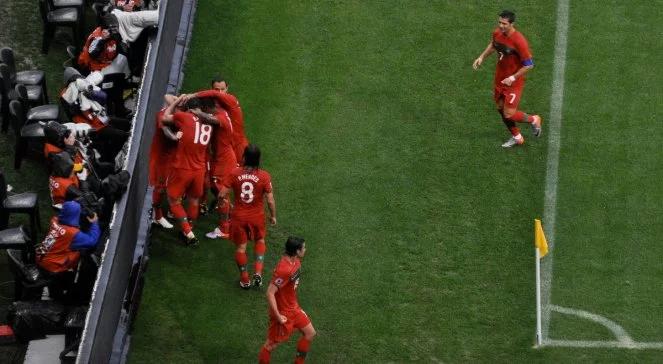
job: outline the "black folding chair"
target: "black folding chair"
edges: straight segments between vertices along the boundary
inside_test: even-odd
[[[43,144],[45,140],[44,126],[41,122],[27,123],[26,115],[22,105],[19,100],[12,100],[9,106],[12,124],[12,128],[15,133],[16,142],[15,145],[14,168],[19,171],[23,158],[27,155],[28,147],[30,142],[37,142],[43,149]]]
[[[10,82],[9,71],[8,66],[0,62],[0,113],[2,120],[1,130],[4,134],[7,132],[10,124],[9,117],[9,107],[10,95],[12,91],[11,80]]]
[[[14,89],[16,99],[21,102],[24,110],[27,110],[26,115],[26,124],[37,122],[47,122],[53,120],[60,120],[59,116],[60,114],[60,109],[59,105],[52,104],[35,106],[36,107],[30,107],[29,100],[29,94],[27,88],[21,84],[17,84]]]
[[[8,66],[11,83],[12,87],[18,84],[26,85],[30,97],[30,101],[34,104],[48,104],[48,99],[45,72],[41,70],[33,70],[17,71],[14,53],[12,49],[8,47],[5,47],[0,50],[0,60]]]
[[[37,232],[41,232],[38,197],[37,193],[31,192],[26,192],[15,194],[9,194],[7,191],[7,184],[3,173],[0,170],[0,230],[7,230],[10,215],[15,214],[28,214],[30,221],[30,239],[32,242],[36,241]]]
[[[33,258],[26,258],[21,250],[13,249],[7,249],[7,255],[10,269],[14,277],[14,297],[15,301],[26,300],[40,300],[43,289],[51,283],[52,279],[41,272],[33,262]]]
[[[77,48],[82,46],[80,26],[81,18],[77,9],[73,8],[61,8],[57,9],[51,6],[48,0],[39,0],[40,12],[43,24],[42,53],[47,54],[50,47],[50,43],[54,36],[56,28],[60,26],[67,27],[72,29],[73,39],[74,44]]]

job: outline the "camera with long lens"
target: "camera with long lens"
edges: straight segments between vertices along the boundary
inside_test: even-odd
[[[102,214],[101,213],[104,202],[104,198],[99,198],[92,192],[83,192],[82,195],[75,199],[81,206],[80,224],[80,228],[84,230],[88,230],[91,224],[87,218],[92,218],[96,213],[98,216]]]

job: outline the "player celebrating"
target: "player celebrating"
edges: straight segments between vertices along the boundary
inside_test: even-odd
[[[228,93],[228,83],[221,77],[217,77],[212,80],[212,90],[202,91],[195,94],[195,96],[201,98],[210,97],[214,98],[218,105],[228,111],[233,127],[233,144],[236,157],[239,162],[243,155],[245,148],[249,144],[245,134],[244,125],[243,113],[238,100],[235,95]]]
[[[301,264],[300,259],[304,257],[306,250],[304,239],[296,237],[289,237],[285,245],[285,253],[276,266],[266,294],[269,307],[270,322],[266,341],[259,354],[259,363],[265,364],[270,362],[271,351],[279,344],[288,340],[295,328],[303,334],[297,343],[297,354],[295,360],[296,364],[304,363],[311,343],[316,334],[315,330],[309,318],[299,305],[297,299],[296,290],[299,284],[301,272]]]
[[[221,189],[224,179],[232,170],[238,166],[237,161],[233,147],[233,128],[230,116],[226,110],[217,103],[215,107],[214,98],[202,98],[204,102],[210,105],[206,111],[214,113],[214,120],[209,121],[216,126],[212,138],[212,154],[210,162],[210,173],[213,191],[217,196]],[[212,232],[205,234],[210,239],[220,238],[229,239],[229,222],[230,204],[227,199],[217,203],[216,209],[219,214],[220,218],[218,225]],[[195,96],[193,95],[186,95],[185,100]]]
[[[235,168],[225,179],[219,195],[219,203],[223,204],[227,202],[230,191],[234,193],[234,206],[231,216],[230,231],[231,239],[236,245],[235,259],[240,272],[240,287],[247,289],[251,286],[247,269],[248,260],[246,250],[248,240],[255,241],[255,273],[253,277],[253,284],[257,287],[262,286],[262,275],[264,256],[266,250],[265,239],[266,234],[265,223],[264,204],[263,200],[266,199],[270,213],[270,221],[272,225],[276,224],[276,208],[272,190],[271,177],[268,172],[259,168],[261,152],[257,145],[249,144],[244,151],[243,166]]]
[[[215,116],[218,122],[213,135],[212,154],[210,166],[210,173],[213,190],[216,194],[220,191],[225,178],[232,170],[238,166],[233,147],[233,129],[230,117],[225,109],[218,107]],[[224,200],[217,203],[216,209],[220,217],[218,225],[214,230],[206,235],[209,238],[223,238],[225,239],[229,237],[229,222],[230,204],[228,200]]]
[[[212,136],[212,127],[204,119],[210,116],[201,111],[202,105],[200,99],[191,99],[186,104],[187,112],[174,112],[176,107],[184,101],[184,95],[182,95],[166,108],[162,121],[163,125],[174,125],[181,134],[172,160],[171,171],[167,183],[167,195],[171,212],[180,224],[181,230],[185,237],[188,246],[198,246],[198,240],[192,230],[191,222],[197,219],[199,211],[199,201],[203,193],[203,185],[206,171],[207,153],[207,146]],[[182,199],[185,194],[188,202],[187,211],[182,207]]]
[[[515,123],[522,122],[530,123],[534,136],[540,136],[542,120],[539,115],[529,115],[517,109],[525,83],[525,75],[534,65],[526,38],[514,28],[515,14],[507,9],[499,13],[498,28],[492,33],[492,40],[481,54],[473,63],[473,68],[477,70],[485,58],[497,50],[498,56],[494,81],[494,97],[498,111],[501,115],[504,123],[513,136],[501,146],[507,148],[524,144],[524,139]]]
[[[166,181],[168,177],[170,169],[170,163],[177,146],[177,140],[182,136],[181,132],[174,133],[168,126],[163,125],[162,121],[166,108],[177,99],[174,95],[166,94],[164,98],[165,107],[160,110],[156,115],[156,126],[150,150],[149,169],[149,184],[153,186],[152,203],[152,223],[170,229],[174,226],[164,217],[161,205],[162,203],[162,197],[166,191]]]

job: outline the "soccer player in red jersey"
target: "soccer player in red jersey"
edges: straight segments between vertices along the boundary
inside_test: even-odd
[[[270,363],[271,351],[281,343],[287,341],[296,328],[303,334],[297,342],[297,352],[295,360],[296,364],[304,363],[311,343],[317,333],[307,315],[298,304],[296,290],[299,284],[301,272],[301,264],[300,259],[304,257],[306,250],[304,239],[296,237],[289,237],[285,245],[285,253],[275,267],[272,279],[268,287],[266,295],[269,307],[269,314],[270,322],[266,340],[259,354],[259,363],[263,364]]]
[[[230,233],[232,241],[236,244],[235,259],[240,272],[240,287],[247,289],[251,286],[247,269],[248,260],[246,250],[248,240],[255,241],[255,273],[253,277],[253,284],[257,287],[262,286],[262,275],[264,256],[266,249],[265,239],[266,233],[265,225],[264,202],[266,198],[270,214],[270,221],[272,225],[276,224],[276,208],[272,190],[271,177],[268,172],[259,168],[261,152],[256,145],[251,144],[246,147],[243,159],[243,166],[235,168],[225,179],[219,195],[220,204],[226,201],[231,190],[234,195],[234,207],[231,214]]]
[[[507,148],[524,144],[524,139],[515,123],[517,122],[530,123],[533,135],[537,137],[541,135],[542,118],[538,115],[530,115],[517,109],[525,84],[525,74],[534,67],[533,61],[526,38],[514,28],[515,14],[507,9],[499,13],[498,28],[493,32],[491,41],[483,52],[473,63],[473,69],[478,69],[486,57],[497,51],[497,60],[494,81],[494,99],[502,119],[512,136],[512,137],[501,146]]]
[[[216,195],[221,190],[224,179],[238,166],[237,160],[233,148],[233,127],[228,112],[222,108],[215,109],[215,117],[218,122],[213,134],[212,151],[212,155],[210,163],[210,173],[213,191]],[[230,210],[230,205],[229,200],[225,199],[217,202],[216,209],[220,217],[217,227],[211,232],[205,235],[209,238],[222,238],[226,239],[229,238],[230,222],[229,218]]]
[[[166,108],[176,100],[176,96],[167,94],[164,97],[165,106],[156,114],[156,125],[150,150],[149,175],[149,184],[153,186],[152,201],[152,223],[159,225],[167,229],[174,227],[164,216],[161,206],[162,204],[162,197],[166,191],[166,181],[169,175],[170,168],[170,164],[177,146],[178,139],[182,136],[182,132],[175,132],[168,126],[164,125],[162,121]]]
[[[185,99],[181,96],[165,109],[162,121],[164,125],[174,125],[182,133],[179,139],[171,165],[171,171],[167,183],[167,194],[171,212],[179,222],[188,246],[198,246],[198,240],[192,230],[191,222],[197,219],[199,211],[199,200],[202,196],[206,168],[208,144],[212,135],[212,126],[207,123],[201,108],[201,101],[197,99],[191,99],[186,103],[187,112],[174,112],[176,107]],[[187,212],[182,205],[182,199],[185,194],[188,201]]]
[[[228,111],[233,127],[233,146],[237,160],[240,162],[245,149],[249,142],[245,134],[243,113],[238,100],[235,95],[228,93],[228,84],[222,77],[218,77],[212,80],[212,90],[202,91],[195,93],[196,97],[210,97],[214,98],[218,105]]]

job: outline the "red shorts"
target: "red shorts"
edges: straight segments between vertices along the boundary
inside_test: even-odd
[[[209,189],[211,185],[211,179],[209,163],[206,163],[205,175],[204,180],[203,191],[204,189],[203,196],[206,197],[208,196],[206,194]]]
[[[230,233],[231,239],[235,244],[240,245],[245,243],[249,240],[256,241],[265,238],[266,235],[265,220],[264,214],[263,216],[248,217],[236,218],[231,216],[230,225]]]
[[[167,182],[167,196],[172,199],[182,198],[185,194],[189,198],[201,198],[203,195],[203,188],[205,177],[205,170],[195,170],[173,169],[172,170]]]
[[[233,160],[228,162],[218,163],[212,165],[210,173],[212,183],[216,186],[217,190],[221,190],[225,177],[229,175],[232,170],[237,167],[237,163]]]
[[[504,102],[504,107],[517,108],[520,101],[521,97],[524,87],[524,83],[518,86],[514,86],[496,85],[494,88],[494,100],[498,104],[501,98]]]
[[[165,189],[167,180],[170,173],[170,160],[171,160],[169,155],[163,155],[158,158],[154,159],[150,159],[149,168],[149,183],[156,189]]]
[[[285,314],[287,320],[285,324],[280,324],[278,320],[270,315],[270,321],[268,329],[268,339],[275,343],[280,343],[288,340],[296,328],[297,329],[302,329],[311,323],[311,322],[306,313],[301,308],[299,309]]]

